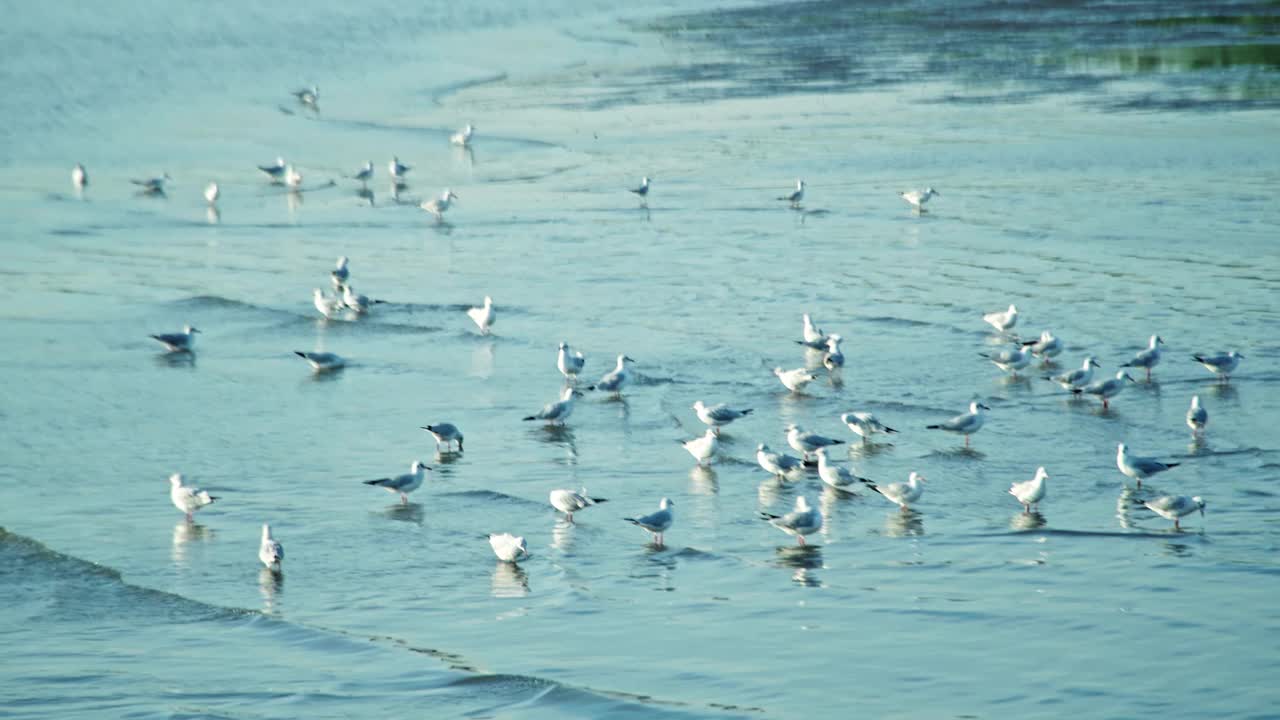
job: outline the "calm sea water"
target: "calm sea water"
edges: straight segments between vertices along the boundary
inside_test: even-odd
[[[1194,4],[802,3],[753,7],[566,0],[422,7],[400,3],[118,4],[106,9],[14,5],[0,34],[0,206],[6,290],[0,445],[1,716],[10,717],[962,717],[1275,717],[1278,702],[1280,479],[1277,207],[1280,160],[1275,6],[1259,3]],[[1038,378],[1012,382],[977,355],[1000,346],[980,317],[1016,301],[1027,335],[1049,327],[1065,340],[1064,367],[1093,352],[1110,373],[1157,332],[1169,343],[1154,379],[1127,389],[1106,413]],[[855,470],[884,483],[921,471],[930,481],[915,513],[903,514],[875,493],[834,496],[812,475],[778,485],[752,462],[756,442],[781,447],[790,421],[851,441],[838,415],[868,408],[902,431],[891,443],[848,449]],[[627,352],[640,378],[619,400],[589,394],[561,431],[519,421],[559,393],[554,350],[562,339],[585,351],[593,378]],[[1183,464],[1142,493],[1202,494],[1209,508],[1179,531],[1135,506],[1113,462],[1119,442]],[[811,362],[795,344],[803,311],[847,338],[843,384],[822,380],[803,396],[786,395],[769,370]],[[309,301],[338,255],[350,255],[354,287],[387,302],[361,322],[320,321]],[[700,471],[677,443],[703,430],[689,406],[698,398],[756,409],[726,432],[719,462]],[[823,511],[825,528],[805,550],[757,518],[806,496]],[[957,413],[976,395],[993,408],[972,450],[923,426]],[[407,507],[358,481],[405,470],[417,458],[437,469]],[[169,503],[166,476],[178,470],[222,499],[188,525]],[[584,487],[611,500],[565,524],[545,502],[550,489]],[[648,512],[667,495],[678,518],[660,550],[620,517]],[[1005,490],[1044,464],[1051,476],[1041,516],[1026,517]],[[189,323],[203,329],[193,361],[172,361],[147,336]],[[254,168],[279,154],[298,164],[308,190],[298,197],[269,186]],[[261,573],[255,557],[260,524],[269,520],[289,553],[282,578]],[[1230,385],[1219,385],[1189,355],[1219,348],[1247,356]],[[517,568],[494,561],[485,533],[524,534],[534,557]],[[468,451],[438,459],[421,424],[458,423]],[[318,378],[291,352],[316,348],[350,357],[346,371]],[[462,311],[490,293],[500,313],[493,337],[478,337]],[[438,226],[413,205],[449,186],[462,199]],[[1206,440],[1193,443],[1182,417],[1194,393],[1212,416]],[[169,171],[168,198],[137,197],[127,180]],[[415,167],[399,198],[388,190],[384,167],[393,154]],[[931,184],[943,194],[915,216],[895,192]],[[346,178],[368,159],[378,167],[371,200]],[[774,201],[800,176],[810,185],[803,212]],[[451,149],[446,137],[467,121],[478,126],[473,150]],[[320,112],[299,109],[288,91],[319,84]],[[221,215],[208,216],[200,191],[210,179],[222,185]],[[76,160],[88,166],[92,185],[77,198],[67,175]],[[647,209],[626,191],[644,174],[655,182]]]

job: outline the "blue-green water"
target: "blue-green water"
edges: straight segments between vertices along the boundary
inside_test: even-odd
[[[1194,6],[804,3],[741,8],[572,2],[419,7],[400,4],[127,4],[107,10],[14,6],[0,35],[0,206],[6,290],[0,444],[1,714],[17,717],[1011,717],[1270,717],[1278,701],[1277,525],[1280,275],[1274,6],[1226,3],[1204,18]],[[1128,388],[1106,413],[1038,378],[1012,383],[976,354],[999,346],[980,317],[1016,301],[1025,335],[1050,327],[1065,340],[1064,368],[1093,352],[1109,374],[1157,332],[1169,343],[1154,380]],[[781,447],[790,421],[853,442],[837,416],[868,408],[902,431],[890,444],[848,451],[858,474],[891,483],[920,470],[930,481],[914,513],[904,514],[875,493],[834,496],[813,475],[778,485],[752,462],[756,442]],[[620,402],[589,393],[560,432],[519,421],[560,392],[554,349],[564,339],[585,352],[592,380],[625,351],[641,377]],[[1203,495],[1209,510],[1176,533],[1124,494],[1113,456],[1119,442],[1182,464],[1143,492]],[[810,361],[795,343],[804,311],[848,340],[842,386],[822,378],[805,397],[787,396],[768,370]],[[339,255],[349,255],[357,289],[387,301],[361,322],[320,321],[309,299]],[[719,462],[699,471],[677,443],[703,430],[689,406],[698,398],[756,409],[726,431]],[[821,509],[826,527],[804,551],[756,516],[787,509],[801,493]],[[975,394],[993,408],[971,451],[924,426],[960,411]],[[407,507],[358,481],[405,470],[417,458],[437,469]],[[222,498],[188,525],[168,501],[167,475],[178,470]],[[676,501],[676,522],[660,550],[620,517],[652,511],[663,495]],[[611,501],[565,524],[545,502],[550,489],[585,487]],[[1044,464],[1051,475],[1041,518],[1027,518],[1005,490]],[[192,323],[203,330],[193,362],[169,362],[147,336]],[[282,579],[261,573],[255,557],[260,523],[271,522],[288,555]],[[466,453],[436,458],[421,424],[450,420],[467,432]],[[483,534],[522,533],[535,557],[517,568],[495,562]],[[300,197],[269,185],[254,168],[282,154],[307,178]],[[1219,385],[1189,354],[1222,348],[1247,357],[1229,385]],[[351,358],[346,371],[316,379],[292,350],[327,349]],[[489,293],[499,309],[493,337],[478,337],[463,311]],[[449,186],[462,197],[439,226],[413,204]],[[1194,393],[1211,413],[1207,438],[1193,443],[1182,417]],[[128,178],[171,173],[168,198],[137,197]],[[916,216],[895,193],[931,184],[943,193]],[[392,154],[415,167],[397,201],[384,174]],[[372,206],[348,176],[369,159],[377,167]],[[809,183],[802,213],[775,201],[799,176]],[[320,84],[320,112],[298,108],[288,91]],[[478,127],[473,150],[450,148],[447,136],[467,121]],[[213,179],[221,184],[220,216],[208,217],[201,191]],[[80,160],[92,177],[82,197],[71,191],[68,170]],[[628,192],[644,174],[655,181],[646,209]]]

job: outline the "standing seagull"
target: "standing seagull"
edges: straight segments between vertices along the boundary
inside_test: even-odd
[[[559,346],[557,360],[557,367],[563,376],[568,380],[575,380],[585,365],[585,358],[581,352],[572,351],[566,342],[561,342]]]
[[[341,292],[346,284],[350,274],[349,265],[349,260],[347,256],[342,256],[337,259],[335,267],[331,272],[331,282],[336,291]]]
[[[588,387],[589,390],[597,390],[620,393],[624,386],[630,381],[631,375],[626,366],[627,362],[635,362],[630,357],[623,354],[618,354],[615,369],[605,375],[595,384]]]
[[[340,298],[332,298],[325,295],[324,291],[319,288],[313,288],[313,303],[317,310],[327,319],[345,307],[344,301]]]
[[[807,500],[804,496],[797,496],[793,512],[780,516],[762,512],[761,516],[772,525],[782,531],[797,538],[798,545],[806,545],[804,536],[819,531],[823,524],[821,513],[809,506]]]
[[[1043,330],[1038,340],[1024,341],[1023,345],[1029,347],[1032,354],[1041,358],[1043,363],[1047,364],[1063,350],[1063,345],[1060,339],[1053,335],[1050,330]]]
[[[1207,425],[1208,419],[1208,412],[1201,406],[1199,396],[1195,394],[1192,398],[1190,407],[1187,412],[1186,417],[1186,423],[1191,429],[1194,437],[1202,435]]]
[[[412,169],[411,166],[404,165],[398,160],[398,156],[393,156],[393,159],[388,164],[388,168],[389,174],[395,184],[399,184],[403,178],[404,175]]]
[[[636,188],[631,189],[628,191],[638,195],[641,199],[646,198],[650,188],[650,178],[646,176],[641,179],[640,185]]]
[[[560,400],[546,405],[538,412],[532,415],[522,418],[523,421],[545,421],[551,425],[563,425],[565,421],[573,412],[575,396],[582,394],[571,387],[566,387],[561,390]]]
[[[175,507],[184,513],[188,521],[192,521],[194,512],[220,499],[215,496],[211,496],[207,491],[190,486],[183,485],[183,474],[174,472],[169,478],[170,486],[170,498]]]
[[[1148,382],[1151,378],[1151,370],[1160,362],[1161,356],[1161,350],[1159,346],[1165,343],[1159,335],[1151,335],[1147,348],[1139,352],[1130,360],[1122,364],[1121,367],[1138,367],[1146,369],[1146,375]]]
[[[206,187],[203,194],[209,206],[212,207],[216,206],[217,201],[220,195],[220,190],[218,184],[215,182],[211,182]]]
[[[939,429],[949,432],[964,434],[966,448],[970,447],[970,436],[981,428],[985,421],[984,410],[991,409],[975,400],[970,403],[969,412],[954,417],[942,423],[926,426],[926,429]]]
[[[701,422],[713,428],[717,429],[745,416],[754,410],[750,408],[740,410],[728,407],[726,404],[722,403],[707,407],[702,400],[697,400],[692,406]]]
[[[362,169],[350,178],[352,179],[361,181],[363,185],[367,186],[367,183],[374,177],[374,164],[370,161],[366,161],[366,162]]]
[[[803,460],[808,460],[810,454],[820,449],[839,444],[844,444],[843,440],[834,439],[811,432],[806,431],[800,426],[796,424],[789,424],[786,429],[787,433],[787,442],[794,449],[803,453]]]
[[[824,332],[813,323],[809,314],[807,313],[802,315],[802,340],[796,342],[812,349],[819,350],[826,349],[828,337]]]
[[[788,195],[778,197],[777,200],[784,200],[789,202],[792,208],[798,208],[804,197],[805,193],[805,181],[799,178],[796,182],[796,189]]]
[[[691,454],[700,466],[706,465],[714,456],[718,448],[718,435],[715,428],[708,428],[703,436],[686,441],[679,441],[683,448]]]
[[[261,165],[257,168],[267,175],[272,181],[277,182],[282,181],[287,166],[283,157],[277,156],[275,164],[269,165]]]
[[[314,352],[294,351],[294,353],[308,362],[316,373],[322,373],[340,369],[345,367],[345,359],[335,353],[327,352]]]
[[[931,187],[927,187],[924,191],[914,190],[899,193],[900,197],[913,206],[917,211],[924,212],[924,206],[931,198],[940,194]]]
[[[998,331],[1005,332],[1011,329],[1016,325],[1018,317],[1018,311],[1015,304],[1011,304],[1006,311],[988,313],[983,316],[983,320]]]
[[[1144,506],[1166,519],[1174,520],[1174,530],[1180,530],[1180,518],[1198,510],[1203,517],[1206,503],[1200,496],[1191,497],[1183,496],[1163,496],[1144,503]]]
[[[87,173],[84,167],[81,163],[77,163],[71,173],[73,185],[77,190],[81,190],[89,183]]]
[[[1092,355],[1085,357],[1081,368],[1054,376],[1046,376],[1045,378],[1057,383],[1065,390],[1072,391],[1087,384],[1092,380],[1093,368],[1101,367]]]
[[[779,479],[784,478],[789,473],[803,468],[803,461],[799,458],[782,453],[775,453],[766,444],[762,443],[757,446],[756,458],[758,465]]]
[[[141,187],[143,193],[155,195],[165,195],[165,184],[171,179],[166,171],[161,176],[144,179],[132,179],[130,182]]]
[[[420,427],[434,436],[437,451],[439,451],[439,444],[442,442],[446,443],[446,451],[450,450],[453,442],[457,443],[459,452],[463,451],[464,436],[457,426],[451,423],[438,423]]]
[[[839,346],[843,338],[837,334],[833,334],[827,337],[827,350],[823,358],[823,365],[827,368],[830,373],[844,367],[845,357]]]
[[[585,487],[579,492],[563,489],[551,490],[549,497],[550,504],[556,509],[565,514],[568,522],[574,522],[574,513],[596,504],[608,502],[607,498],[590,497]]]
[[[1121,370],[1113,378],[1094,382],[1082,387],[1078,386],[1073,388],[1072,392],[1077,395],[1088,394],[1097,396],[1102,399],[1104,411],[1109,408],[1109,400],[1123,390],[1126,382],[1135,382],[1128,374]]]
[[[820,479],[826,484],[838,490],[849,492],[859,483],[870,483],[869,480],[857,476],[849,469],[829,461],[827,454],[827,448],[823,447],[815,451],[818,458],[818,471]]]
[[[292,92],[292,95],[303,105],[314,109],[318,109],[318,101],[319,93],[318,86],[314,85],[309,88],[300,89]]]
[[[447,188],[438,197],[423,201],[420,205],[420,208],[430,214],[440,223],[443,219],[443,214],[450,209],[452,202],[460,197]]]
[[[1117,453],[1117,466],[1123,474],[1137,481],[1137,487],[1141,489],[1143,480],[1157,474],[1178,466],[1181,463],[1166,463],[1151,457],[1132,456],[1128,454],[1127,445],[1120,442]]]
[[[781,367],[774,367],[773,372],[787,389],[794,393],[800,393],[806,384],[817,379],[811,372],[804,368],[798,368],[784,371]]]
[[[482,335],[489,335],[491,327],[495,321],[496,316],[491,297],[487,295],[484,298],[483,306],[479,307],[472,307],[467,310],[467,314],[479,328]]]
[[[909,504],[916,501],[922,496],[926,479],[925,477],[916,472],[911,472],[907,483],[894,483],[887,486],[878,486],[872,483],[868,483],[868,487],[895,503],[904,511],[909,510]]]
[[[384,488],[390,492],[399,494],[402,504],[407,504],[407,495],[422,485],[426,472],[432,469],[421,461],[414,461],[409,473],[391,477],[386,477],[362,482],[365,484]]]
[[[852,431],[862,437],[867,442],[874,433],[897,433],[898,431],[883,424],[873,413],[855,411],[842,414],[840,418]]]
[[[1231,373],[1235,370],[1243,356],[1235,351],[1224,353],[1218,353],[1213,355],[1205,354],[1197,354],[1192,357],[1207,369],[1219,376],[1222,381],[1228,381]]]
[[[260,560],[267,569],[276,573],[280,572],[284,555],[283,546],[272,537],[270,525],[265,523],[262,527],[262,536],[258,556]]]
[[[663,534],[673,523],[673,515],[671,507],[674,503],[665,497],[660,500],[659,511],[640,517],[623,519],[648,531],[653,534],[655,545],[660,547],[664,544],[663,539]]]
[[[169,352],[191,352],[194,344],[194,334],[200,333],[199,330],[189,325],[185,325],[181,333],[170,333],[155,335],[151,335],[150,337],[163,344]]]
[[[467,124],[465,127],[451,135],[450,139],[450,143],[455,146],[466,147],[470,145],[474,129],[473,125]]]
[[[1024,507],[1024,512],[1029,514],[1033,505],[1038,507],[1038,502],[1046,496],[1046,488],[1045,481],[1049,478],[1045,469],[1042,465],[1037,470],[1033,479],[1012,484],[1008,492],[1018,500]]]
[[[358,294],[351,285],[348,284],[343,286],[343,295],[342,299],[346,307],[354,311],[358,314],[363,314],[369,311],[372,305],[384,303],[386,301],[369,299],[368,295]]]
[[[528,557],[527,545],[524,538],[506,533],[500,534],[489,534],[488,539],[492,549],[498,559],[505,562],[514,563]]]
[[[1031,355],[1031,349],[1028,345],[1015,348],[1002,350],[991,354],[980,353],[980,356],[989,360],[1003,371],[1010,373],[1013,377],[1017,377],[1017,371],[1023,369],[1030,363]]]

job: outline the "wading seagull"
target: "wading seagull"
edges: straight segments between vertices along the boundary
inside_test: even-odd
[[[805,195],[805,181],[799,178],[796,182],[796,189],[788,195],[779,197],[776,199],[788,201],[792,207],[798,207]]]
[[[412,170],[411,166],[404,165],[398,160],[398,156],[393,156],[393,159],[388,164],[388,170],[393,182],[399,182],[408,171]]]
[[[774,367],[773,372],[787,389],[793,392],[800,392],[806,384],[817,379],[816,376],[804,368],[798,368],[784,371],[781,367]]]
[[[1082,387],[1073,387],[1072,392],[1077,395],[1084,394],[1094,395],[1102,399],[1104,410],[1109,408],[1109,400],[1123,390],[1126,382],[1134,382],[1131,376],[1122,370],[1117,372],[1114,378],[1096,381]]]
[[[597,390],[616,393],[620,393],[623,388],[631,379],[631,374],[627,368],[626,363],[635,361],[625,354],[618,354],[615,369],[605,375],[596,384],[589,386],[587,390]]]
[[[1050,330],[1043,330],[1038,340],[1023,341],[1023,345],[1028,347],[1033,355],[1039,357],[1046,363],[1061,353],[1063,349],[1063,345],[1060,339],[1053,335]]]
[[[1181,463],[1166,463],[1151,457],[1129,456],[1126,443],[1119,443],[1117,454],[1117,466],[1123,474],[1137,481],[1137,487],[1141,489],[1143,480],[1157,474],[1178,466]]]
[[[144,179],[132,179],[130,182],[143,188],[143,192],[154,194],[164,194],[165,190],[165,184],[171,179],[166,171],[162,176]]]
[[[169,333],[149,336],[164,345],[169,352],[188,352],[192,351],[194,343],[194,334],[202,332],[189,325],[185,325],[181,333]]]
[[[372,305],[385,303],[387,301],[382,300],[372,299],[365,295],[356,293],[351,285],[343,285],[343,302],[345,306],[359,314],[367,313]]]
[[[674,503],[665,497],[660,500],[658,511],[641,517],[623,519],[648,531],[653,534],[655,546],[663,546],[663,534],[673,524],[673,515],[671,508]]]
[[[823,436],[816,433],[806,431],[800,426],[796,424],[789,424],[786,429],[788,444],[794,449],[802,453],[805,460],[809,460],[809,455],[819,449],[839,444],[844,444],[844,441]]]
[[[837,334],[833,334],[827,337],[827,350],[823,359],[823,364],[829,371],[833,371],[843,367],[845,362],[845,357],[839,346],[843,338]]]
[[[1209,354],[1197,354],[1193,356],[1196,361],[1225,381],[1229,379],[1230,374],[1235,370],[1243,356],[1235,351],[1225,353]]]
[[[872,483],[868,483],[868,487],[895,503],[904,511],[909,508],[909,504],[918,500],[924,492],[923,484],[927,481],[925,477],[916,472],[911,472],[907,483],[895,483],[885,486],[878,486]]]
[[[274,181],[280,181],[283,179],[287,165],[283,157],[278,156],[274,165],[261,165],[257,167],[270,178]]]
[[[447,451],[451,449],[452,443],[456,442],[458,447],[459,452],[463,451],[464,434],[454,424],[450,423],[438,423],[420,427],[434,436],[437,452],[441,442],[445,443]]]
[[[313,303],[317,310],[327,319],[344,308],[346,303],[340,298],[335,298],[327,296],[321,288],[313,288]]]
[[[1008,492],[1018,500],[1024,507],[1024,513],[1030,513],[1033,506],[1038,508],[1038,504],[1046,495],[1046,481],[1048,477],[1045,467],[1041,466],[1037,470],[1033,479],[1012,484]]]
[[[1016,377],[1017,371],[1023,369],[1031,362],[1031,349],[1025,346],[1003,350],[993,353],[980,353],[980,356],[989,360],[1002,370]]]
[[[643,198],[647,197],[650,187],[650,178],[646,176],[641,179],[640,185],[636,188],[630,189],[629,191]]]
[[[1196,437],[1204,433],[1208,421],[1208,413],[1200,404],[1200,400],[1198,395],[1192,397],[1191,404],[1186,415],[1186,422]]]
[[[678,441],[694,458],[700,466],[706,465],[714,456],[718,448],[718,436],[715,428],[708,428],[703,436],[685,441]]]
[[[1139,352],[1130,360],[1122,364],[1121,367],[1127,367],[1144,368],[1146,371],[1146,376],[1149,381],[1151,377],[1151,370],[1160,362],[1161,356],[1161,350],[1159,346],[1165,343],[1159,335],[1152,335],[1147,348]]]
[[[970,447],[970,435],[980,430],[985,421],[984,410],[990,410],[990,407],[973,400],[970,404],[968,413],[958,415],[942,423],[926,426],[926,429],[940,429],[948,432],[964,434],[965,439],[965,446]]]
[[[779,478],[783,478],[789,473],[803,468],[803,461],[799,458],[782,453],[774,453],[767,444],[762,443],[757,446],[756,460],[760,467]]]
[[[220,190],[218,184],[215,182],[211,182],[206,187],[203,194],[209,206],[215,206],[220,195]]]
[[[827,344],[828,336],[820,329],[814,325],[809,314],[805,313],[802,317],[803,324],[802,331],[802,339],[795,342],[817,350],[823,350],[827,348]]]
[[[806,545],[804,536],[819,531],[823,525],[822,516],[817,510],[810,507],[804,495],[796,498],[794,511],[781,516],[760,512],[761,517],[780,530],[797,538],[798,545]]]
[[[503,562],[516,563],[528,557],[528,553],[526,543],[523,537],[514,536],[508,533],[490,534],[488,539],[495,556]]]
[[[1015,305],[1011,304],[1006,311],[993,312],[983,315],[983,320],[998,331],[1005,332],[1011,329],[1016,325],[1018,317],[1018,311]]]
[[[924,191],[914,190],[898,193],[902,198],[916,209],[923,211],[925,205],[931,198],[940,194],[931,187],[927,187]]]
[[[331,282],[333,286],[337,291],[341,291],[345,285],[350,275],[349,266],[349,260],[347,256],[342,256],[337,259],[335,267],[331,272]]]
[[[371,161],[367,161],[361,170],[351,177],[351,179],[358,180],[366,185],[374,176],[374,166]]]
[[[857,476],[849,469],[829,461],[826,447],[817,449],[816,454],[818,458],[818,471],[820,479],[826,484],[838,490],[849,492],[859,483],[871,483],[870,480]]]
[[[877,419],[873,413],[869,412],[854,411],[842,414],[840,418],[849,428],[853,432],[859,435],[866,441],[873,435],[877,433],[897,433],[898,431],[885,425]]]
[[[525,421],[545,421],[549,424],[562,424],[573,412],[575,396],[581,396],[581,393],[570,387],[566,387],[561,390],[560,400],[547,404],[539,412],[521,419]]]
[[[409,473],[396,476],[363,481],[364,484],[383,488],[390,492],[399,494],[402,504],[407,504],[407,494],[421,487],[426,473],[432,469],[421,461],[414,461]]]
[[[1185,496],[1163,496],[1143,503],[1145,507],[1168,520],[1174,520],[1174,530],[1180,530],[1180,518],[1198,510],[1203,517],[1206,503],[1200,496],[1191,497]]]
[[[262,529],[262,535],[258,557],[265,567],[272,572],[280,572],[284,555],[283,546],[273,538],[269,524],[263,524]]]
[[[345,359],[335,353],[327,352],[314,352],[294,351],[294,353],[308,362],[316,373],[321,373],[340,369],[345,366]]]
[[[551,505],[557,510],[565,514],[567,522],[574,522],[574,513],[596,504],[608,502],[607,498],[591,497],[584,486],[579,493],[565,489],[558,489],[550,491],[549,500]]]
[[[292,95],[302,104],[313,108],[317,108],[319,93],[318,86],[314,85],[309,88],[300,89],[292,92]]]
[[[472,307],[467,310],[467,314],[477,326],[483,335],[488,335],[492,326],[496,319],[496,315],[491,297],[486,295],[482,307]]]
[[[701,422],[713,428],[718,428],[729,424],[751,413],[753,409],[749,408],[740,410],[728,407],[726,404],[722,403],[707,407],[702,400],[697,400],[692,406]]]
[[[1057,383],[1065,390],[1072,391],[1089,383],[1092,379],[1094,368],[1101,367],[1091,355],[1085,358],[1080,368],[1054,376],[1045,376],[1045,378]]]
[[[73,185],[76,189],[83,189],[88,183],[88,178],[87,173],[84,167],[81,163],[77,163],[71,173]]]
[[[463,128],[450,136],[450,144],[463,147],[469,146],[474,130],[473,125],[468,124]]]
[[[420,208],[434,217],[438,223],[443,220],[443,214],[450,209],[452,202],[460,197],[456,194],[446,187],[438,197],[423,201],[420,205]]]
[[[557,360],[557,367],[563,376],[567,379],[576,379],[578,375],[582,370],[585,364],[585,358],[581,352],[572,351],[566,342],[561,342],[559,346]]]
[[[289,188],[296,191],[300,188],[303,180],[302,174],[295,169],[292,165],[286,167],[284,175],[284,182]]]
[[[174,472],[169,478],[170,486],[170,498],[175,507],[184,513],[188,521],[192,521],[194,512],[220,499],[215,496],[211,496],[207,491],[190,486],[183,486],[183,474]]]

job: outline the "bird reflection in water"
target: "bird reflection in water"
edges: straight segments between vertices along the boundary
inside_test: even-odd
[[[698,465],[692,468],[689,475],[690,481],[690,490],[692,494],[709,496],[718,494],[718,477],[716,472],[711,467]]]
[[[282,572],[277,572],[263,566],[259,572],[259,588],[263,601],[263,610],[267,613],[271,613],[278,609],[277,602],[283,589],[284,577]]]
[[[821,548],[816,545],[787,545],[776,548],[776,564],[780,567],[793,569],[792,582],[808,587],[822,587],[822,582],[814,571],[824,567]]]
[[[355,195],[365,202],[370,207],[375,207],[375,197],[373,191],[368,188],[360,188],[355,191]]]
[[[1026,512],[1021,512],[1013,516],[1010,521],[1010,526],[1012,530],[1019,531],[1029,531],[1044,527],[1047,521],[1044,515],[1038,511],[1028,513]]]
[[[563,516],[555,521],[552,531],[552,536],[551,547],[559,551],[567,553],[572,549],[574,541],[575,524],[566,520]]]
[[[887,516],[885,526],[885,534],[891,537],[909,537],[920,536],[924,534],[923,523],[923,517],[918,511],[908,508],[904,508],[898,512],[892,513]]]
[[[389,506],[384,510],[382,514],[389,519],[410,523],[422,526],[424,518],[424,511],[423,506],[419,503],[411,503],[397,503]]]
[[[203,525],[192,521],[184,520],[174,526],[172,540],[172,558],[175,563],[185,565],[188,560],[189,545],[194,542],[204,542],[213,538],[214,532]]]
[[[1133,509],[1141,502],[1136,494],[1136,490],[1126,486],[1122,490],[1117,499],[1116,506],[1116,516],[1121,528],[1130,530],[1133,526]]]
[[[501,561],[497,561],[491,577],[491,595],[496,598],[520,598],[529,595],[528,574],[519,564]]]
[[[211,206],[206,208],[206,219],[208,224],[212,225],[216,225],[220,223],[221,213],[217,207]]]
[[[471,376],[486,379],[492,377],[495,357],[495,342],[491,339],[486,339],[473,350],[471,357]]]
[[[547,443],[561,446],[567,451],[566,460],[567,464],[576,464],[578,453],[576,447],[576,438],[572,428],[564,425],[547,424],[529,429],[529,433],[533,438]]]

